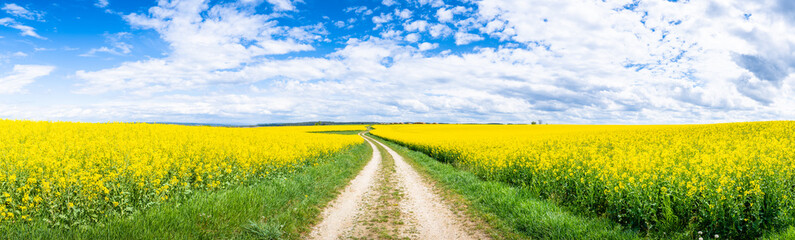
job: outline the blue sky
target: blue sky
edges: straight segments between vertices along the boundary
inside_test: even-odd
[[[749,1],[653,1],[419,0],[359,0],[122,1],[106,0],[44,1],[9,1],[0,2],[0,118],[61,121],[141,121],[218,123],[239,124],[325,120],[340,121],[528,122],[540,119],[552,123],[641,124],[660,123],[701,123],[795,119],[795,5],[787,0]]]

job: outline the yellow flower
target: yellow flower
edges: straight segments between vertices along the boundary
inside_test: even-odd
[[[18,199],[24,206],[26,215],[54,218],[42,202],[67,202],[66,206],[73,209],[76,205],[85,210],[80,216],[68,216],[94,221],[103,216],[93,216],[89,213],[102,211],[108,201],[115,200],[114,207],[125,201],[139,201],[140,205],[166,200],[175,194],[188,194],[197,190],[217,189],[228,186],[233,186],[261,177],[274,170],[289,172],[296,166],[308,166],[317,162],[318,157],[333,153],[352,145],[363,143],[363,139],[355,135],[327,134],[314,132],[364,130],[366,126],[326,126],[247,128],[199,127],[137,123],[100,123],[46,122],[0,120],[0,160],[3,169],[0,173],[0,184],[1,200],[12,204]]]
[[[418,150],[490,180],[505,180],[529,187],[545,196],[573,196],[575,201],[569,202],[584,207],[630,208],[615,212],[648,212],[643,206],[685,206],[688,216],[677,216],[683,219],[735,219],[731,212],[747,212],[746,202],[751,201],[750,208],[755,208],[753,203],[771,198],[779,204],[776,211],[790,211],[784,214],[792,215],[795,204],[787,199],[794,193],[789,179],[795,179],[795,150],[795,121],[790,121],[692,125],[534,125],[472,125],[460,124],[438,125],[377,125],[370,133]],[[629,221],[644,222],[660,213],[653,212],[648,215],[639,214]],[[756,216],[777,216],[760,212],[763,208],[750,210]],[[702,211],[705,207],[710,209],[721,208],[727,211]],[[628,198],[639,202],[628,205]],[[590,184],[571,184],[572,180]],[[660,197],[660,192],[665,193],[667,197]],[[592,199],[592,194],[602,194]]]

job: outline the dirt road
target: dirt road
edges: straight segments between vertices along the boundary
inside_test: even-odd
[[[373,149],[373,157],[365,167],[342,193],[324,210],[322,222],[315,226],[308,237],[314,239],[487,239],[486,235],[468,226],[472,224],[462,216],[456,215],[434,190],[433,183],[423,177],[398,154],[387,146],[360,133]],[[389,154],[382,158],[381,152],[377,146],[381,146]]]

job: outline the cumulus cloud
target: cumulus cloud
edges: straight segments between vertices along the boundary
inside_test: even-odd
[[[468,12],[471,10],[467,8],[462,6],[455,6],[457,7],[447,8],[439,8],[436,13],[437,20],[441,22],[452,22],[454,18],[456,15]]]
[[[414,31],[418,32],[422,32],[426,30],[429,24],[427,21],[423,20],[418,20],[408,23],[404,23],[403,25],[405,30],[410,32],[414,32]]]
[[[436,15],[437,19],[441,22],[449,22],[453,20],[453,13],[452,11],[448,9],[441,8],[437,10]]]
[[[438,48],[438,43],[433,43],[423,42],[418,45],[418,49],[421,51],[425,51],[434,49]]]
[[[272,4],[275,10],[280,11],[292,11],[296,10],[296,8],[294,4],[295,1],[287,0],[265,0],[269,3]],[[296,0],[299,1],[301,0]]]
[[[458,45],[465,45],[475,41],[479,41],[484,39],[482,36],[475,34],[463,32],[456,32],[454,36],[455,38],[455,44]]]
[[[701,1],[697,2],[639,2],[634,5],[629,2],[591,2],[578,4],[561,2],[537,1],[531,5],[505,0],[487,0],[479,3],[479,11],[486,18],[505,22],[504,26],[494,26],[488,32],[511,31],[510,39],[547,49],[559,60],[571,66],[581,66],[580,79],[597,76],[617,82],[625,81],[620,85],[628,91],[638,91],[637,86],[653,86],[659,89],[658,95],[663,98],[672,98],[678,102],[707,110],[746,109],[758,106],[755,100],[760,98],[747,95],[749,89],[737,90],[737,83],[747,89],[749,82],[737,80],[749,76],[760,79],[783,79],[791,74],[791,69],[783,67],[790,57],[775,53],[769,48],[792,49],[792,42],[771,35],[788,33],[785,29],[792,26],[789,21],[774,20],[781,18],[768,6],[747,2]],[[644,76],[635,80],[624,75],[618,68],[622,65]],[[769,88],[776,85],[753,85],[757,88],[765,88],[768,94],[780,95],[774,99],[781,99],[781,91]],[[584,75],[593,69],[616,69],[597,75]],[[752,12],[752,18],[744,17]],[[660,102],[650,102],[654,105]]]
[[[733,57],[734,62],[740,66],[753,73],[753,74],[757,79],[762,80],[778,83],[786,77],[789,73],[786,66],[780,66],[779,63],[773,62],[759,56],[750,55],[742,54],[735,54]]]
[[[56,68],[52,66],[40,65],[14,65],[13,69],[11,72],[0,78],[0,94],[10,94],[22,92],[24,87],[34,82],[38,78],[49,75]]]
[[[444,1],[442,0],[410,0],[410,2],[415,2],[422,6],[427,5],[431,6],[432,7],[437,8],[445,5]]]
[[[271,55],[310,50],[327,29],[310,27],[294,28],[281,26],[266,15],[255,14],[230,4],[211,6],[202,1],[162,3],[145,14],[130,14],[126,18],[134,28],[155,29],[171,48],[167,57],[124,63],[117,67],[93,72],[79,71],[74,75],[84,81],[82,92],[108,92],[161,93],[138,102],[120,101],[80,109],[92,113],[115,112],[112,116],[141,116],[202,121],[201,115],[246,122],[271,121],[341,120],[473,122],[528,122],[540,119],[553,123],[689,123],[795,118],[795,69],[793,21],[781,20],[790,18],[786,0],[773,3],[710,1],[599,1],[481,0],[462,7],[436,0],[412,0],[417,6],[434,8],[421,20],[403,20],[402,11],[358,7],[346,9],[349,14],[357,14],[383,26],[367,36],[346,39],[340,48],[322,56],[275,58]],[[233,94],[213,92],[208,94],[180,95],[173,92],[229,85],[249,89]],[[444,50],[453,43],[461,46]]]
[[[119,67],[94,71],[79,71],[74,75],[85,81],[81,86],[80,93],[98,93],[123,90],[143,94],[166,91],[193,89],[205,87],[209,84],[256,81],[256,79],[227,78],[228,75],[234,75],[235,69],[254,61],[262,61],[265,56],[314,49],[306,43],[313,40],[311,32],[306,29],[297,30],[278,26],[269,16],[253,13],[233,4],[216,5],[211,7],[204,1],[162,2],[157,6],[151,8],[148,15],[132,13],[124,17],[133,27],[156,30],[172,49],[167,57],[122,63]]]
[[[406,19],[411,18],[412,14],[412,11],[408,9],[398,10],[400,9],[395,9],[395,11],[394,15],[400,18],[401,19]]]
[[[448,26],[444,24],[435,24],[429,27],[429,32],[432,37],[436,38],[448,36],[452,34],[453,34],[453,30]]]
[[[416,33],[412,33],[405,36],[405,40],[409,42],[416,42],[420,39],[420,35]]]
[[[390,13],[381,13],[381,14],[372,18],[373,23],[375,23],[377,27],[376,28],[380,27],[383,24],[389,22],[393,20],[393,15]]]

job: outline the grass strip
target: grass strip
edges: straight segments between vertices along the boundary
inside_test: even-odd
[[[256,184],[236,187],[214,192],[200,192],[183,202],[170,202],[124,217],[112,218],[105,222],[73,229],[54,229],[41,222],[33,222],[26,224],[14,224],[1,229],[3,239],[299,239],[318,221],[323,207],[334,198],[363,167],[373,154],[369,145],[362,143],[328,156],[318,166],[309,166],[291,174],[269,177]]]
[[[580,216],[571,212],[553,203],[534,197],[532,192],[509,184],[495,181],[485,181],[479,178],[472,173],[458,169],[451,165],[440,162],[421,152],[414,151],[402,146],[373,135],[369,135],[386,144],[416,166],[420,166],[417,170],[428,174],[444,188],[452,191],[460,195],[473,212],[474,216],[486,222],[499,232],[497,238],[513,239],[518,238],[543,239],[636,239],[641,238],[636,232],[625,230],[618,224],[604,218]]]
[[[783,229],[779,232],[768,232],[763,239],[769,240],[788,239],[795,239],[795,226],[790,226],[788,227]]]
[[[358,221],[350,239],[357,240],[374,239],[411,239],[400,229],[405,226],[399,204],[403,195],[403,191],[398,185],[394,160],[391,156],[381,145],[374,144],[380,151],[382,160],[380,168],[376,176],[376,182],[374,186],[374,190],[370,195],[365,197],[364,206],[365,211]]]

